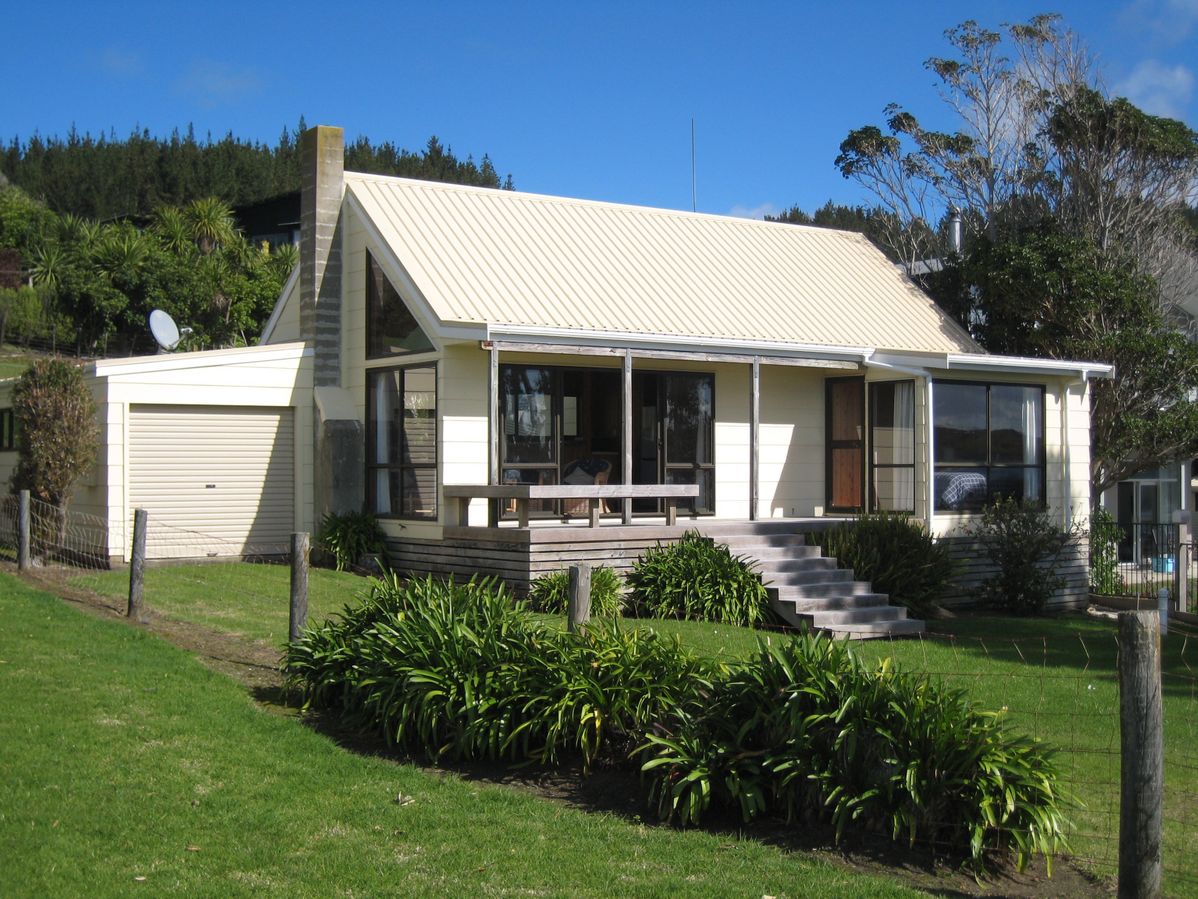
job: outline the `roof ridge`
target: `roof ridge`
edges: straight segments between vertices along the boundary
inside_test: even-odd
[[[730,222],[740,225],[764,227],[786,226],[809,233],[847,236],[868,241],[864,234],[855,231],[800,223],[776,222],[718,213],[696,211],[566,196],[420,179],[374,173],[347,171],[343,172],[347,180],[372,181],[404,187],[501,196],[506,199],[554,203],[572,206],[595,207],[632,213],[660,215],[696,220],[711,220],[724,224]]]

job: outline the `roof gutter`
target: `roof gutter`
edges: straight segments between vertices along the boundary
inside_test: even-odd
[[[863,365],[875,351],[871,348],[713,337],[623,331],[593,330],[505,324],[487,324],[485,339],[535,341],[571,346],[638,348],[654,350],[692,350],[700,348],[713,353],[770,356],[785,358],[843,361]]]

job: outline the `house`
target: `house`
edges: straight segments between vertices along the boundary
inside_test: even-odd
[[[180,534],[151,543],[152,555],[195,555],[187,534],[219,535],[218,555],[282,546],[290,530],[313,530],[326,512],[370,509],[382,519],[393,563],[416,571],[499,572],[520,587],[537,573],[582,558],[624,565],[644,547],[694,526],[722,537],[785,543],[787,534],[869,509],[906,511],[949,540],[997,493],[1044,500],[1065,523],[1088,508],[1088,380],[1112,375],[1105,364],[988,356],[861,235],[831,230],[344,172],[342,130],[320,126],[305,133],[301,257],[256,347],[99,362],[89,369],[106,441],[100,464],[76,504],[107,521],[106,556],[126,560],[132,511],[138,505]]]

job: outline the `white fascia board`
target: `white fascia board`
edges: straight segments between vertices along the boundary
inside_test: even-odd
[[[641,348],[649,350],[698,351],[744,355],[755,355],[802,359],[841,360],[862,363],[872,355],[873,350],[869,348],[721,338],[637,332],[604,331],[521,325],[489,324],[486,330],[486,339],[549,343],[558,343],[564,346],[584,346],[614,348]]]
[[[952,370],[1012,371],[1022,373],[1053,375],[1073,375],[1083,379],[1096,378],[1112,378],[1114,374],[1114,365],[1092,362],[1024,357],[1014,357],[987,355],[955,354],[947,354],[945,367]]]
[[[870,361],[878,365],[896,367],[902,366],[937,371],[969,371],[1056,376],[1074,376],[1082,379],[1114,377],[1114,366],[1110,364],[1080,361],[981,354],[904,354],[888,352],[874,354]]]
[[[300,265],[297,263],[283,286],[270,316],[259,338],[259,343],[266,343],[269,339],[293,290],[297,288],[297,283],[300,276]]]
[[[98,377],[107,377],[128,374],[199,368],[281,360],[290,360],[313,355],[314,351],[310,345],[302,341],[261,346],[164,354],[116,359],[98,360],[87,367],[86,371]]]

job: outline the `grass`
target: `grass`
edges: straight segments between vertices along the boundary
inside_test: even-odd
[[[0,895],[74,895],[301,896],[402,894],[406,896],[481,895],[616,896],[903,896],[916,894],[887,880],[861,875],[766,845],[724,835],[651,826],[605,814],[587,814],[506,787],[477,785],[456,777],[348,752],[293,718],[269,714],[253,704],[237,684],[203,667],[192,656],[136,628],[83,614],[0,573],[0,690],[5,698],[0,724],[0,774],[6,789],[0,804]]]
[[[278,646],[286,640],[289,621],[290,567],[282,564],[211,563],[146,568],[144,592],[146,607],[160,614]],[[346,604],[355,604],[361,591],[369,589],[370,581],[358,575],[313,567],[309,577],[309,618],[316,622],[341,611]],[[118,600],[128,597],[129,571],[88,572],[73,579],[72,584]]]
[[[1069,789],[1081,804],[1070,814],[1078,828],[1073,837],[1075,853],[1100,873],[1111,873],[1117,863],[1119,772],[1118,698],[1116,680],[1117,648],[1114,623],[1080,617],[1032,619],[1001,617],[965,617],[931,622],[932,634],[925,639],[858,643],[857,650],[867,658],[892,657],[908,670],[926,671],[964,690],[984,709],[1007,709],[1009,724],[1061,748],[1060,760]],[[233,564],[148,570],[146,600],[150,607],[170,615],[280,644],[287,628],[287,567]],[[1171,884],[1184,883],[1198,895],[1198,865],[1188,854],[1188,832],[1198,816],[1198,768],[1192,761],[1198,741],[1198,661],[1186,638],[1173,632],[1164,640],[1166,779],[1166,862]],[[753,652],[760,637],[783,638],[748,629],[686,621],[627,621],[629,627],[648,627],[674,635],[701,654],[731,662]],[[311,617],[318,619],[340,610],[368,582],[354,576],[313,570]],[[127,589],[124,573],[105,573],[99,577],[106,590],[120,597]]]

